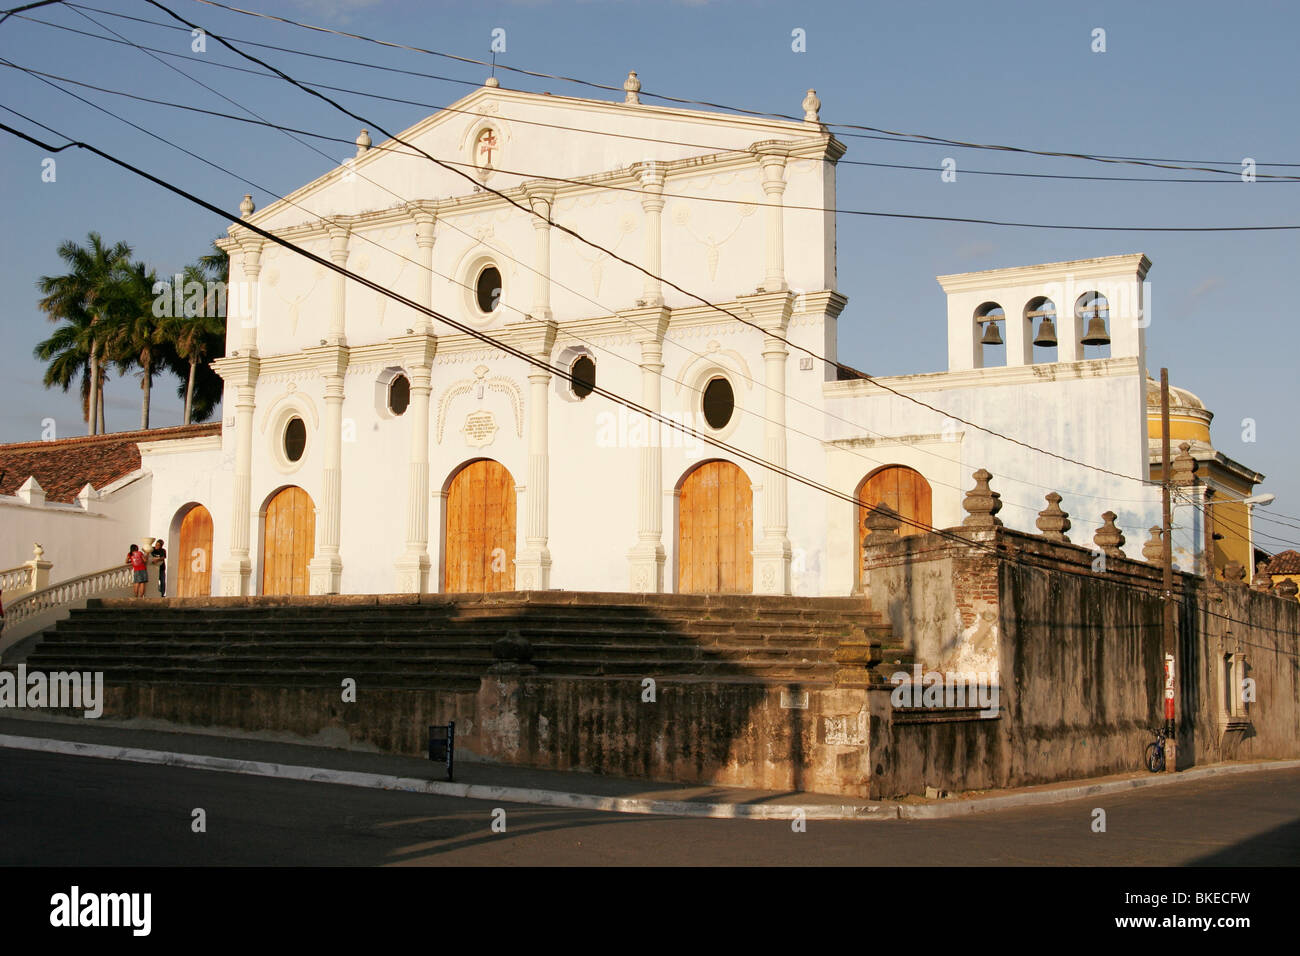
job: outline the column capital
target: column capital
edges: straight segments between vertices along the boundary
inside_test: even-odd
[[[629,335],[640,344],[657,343],[662,344],[671,318],[671,310],[661,305],[647,305],[638,308],[618,310],[616,314],[622,319]]]
[[[435,334],[427,330],[407,330],[406,334],[390,337],[388,341],[406,368],[427,368],[431,366],[437,349],[438,340]]]
[[[330,242],[329,256],[334,263],[341,266],[346,264],[350,227],[336,223],[331,223],[328,227]]]
[[[523,188],[523,195],[530,208],[540,219],[534,217],[533,222],[534,228],[549,228],[551,213],[556,194],[556,189],[554,185],[541,183],[528,183]]]
[[[266,240],[249,238],[239,239],[238,245],[243,271],[248,278],[255,281],[260,273],[261,265],[261,254],[266,244]]]
[[[322,345],[304,348],[303,353],[310,356],[314,366],[321,371],[324,376],[342,378],[349,364],[349,349],[345,346],[337,344],[322,344]]]
[[[210,364],[214,371],[222,378],[226,386],[249,388],[255,386],[260,372],[260,360],[256,354],[250,354],[241,350],[237,350],[228,356],[213,360]]]
[[[551,350],[558,331],[558,325],[554,319],[539,320],[530,316],[507,326],[502,337],[510,344],[526,352],[532,356],[549,362]]]
[[[795,294],[789,290],[770,292],[761,290],[753,294],[738,296],[737,301],[740,308],[751,320],[769,333],[783,335],[788,326],[793,310]]]

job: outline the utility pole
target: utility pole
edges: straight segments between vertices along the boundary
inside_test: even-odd
[[[1176,644],[1174,624],[1171,528],[1171,467],[1168,368],[1162,368],[1160,373],[1161,405],[1162,500],[1163,641],[1164,675],[1165,679],[1164,694],[1166,729],[1166,772],[1174,772],[1176,768],[1175,714]]]

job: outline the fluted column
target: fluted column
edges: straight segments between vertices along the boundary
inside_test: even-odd
[[[414,299],[417,303],[427,308],[432,307],[433,255],[435,240],[435,217],[433,213],[413,204],[410,212],[416,223],[415,237],[418,250],[417,260],[423,274],[419,276]],[[415,331],[429,330],[432,324],[429,315],[419,312],[415,319]]]
[[[522,590],[549,589],[552,560],[548,547],[549,503],[549,408],[548,404],[550,373],[536,366],[530,366],[528,400],[528,460],[526,482],[524,486],[524,541],[516,556],[516,587]],[[530,317],[522,321],[513,323],[508,341],[543,362],[549,363],[557,329],[555,320]]]
[[[783,196],[786,186],[784,175],[786,156],[780,153],[765,153],[762,158],[763,174],[762,184],[767,203],[766,232],[766,271],[763,287],[768,292],[784,291],[787,287],[784,269],[784,253]]]
[[[240,246],[243,277],[247,293],[237,299],[241,310],[239,344],[230,356],[215,364],[227,386],[233,387],[235,396],[235,449],[230,518],[230,539],[228,556],[219,569],[222,595],[241,596],[250,593],[251,566],[250,553],[252,443],[256,387],[260,366],[257,354],[257,324],[260,318],[259,281],[263,243],[259,240],[245,240]]]
[[[550,193],[540,193],[535,190],[530,192],[528,198],[532,209],[536,215],[531,219],[535,231],[534,292],[531,313],[534,318],[545,321],[551,318],[550,288],[551,282],[550,274],[551,230],[550,216],[552,205]]]
[[[646,425],[646,443],[638,451],[637,504],[637,542],[628,552],[630,590],[636,592],[660,592],[664,591],[665,550],[662,542],[663,528],[662,425],[652,417]],[[661,412],[663,356],[663,338],[669,319],[669,311],[660,307],[620,312],[641,349],[641,404],[652,412]]]
[[[643,194],[641,202],[645,217],[644,267],[649,274],[644,277],[642,303],[648,307],[663,304],[662,285],[658,276],[662,276],[662,213],[665,203],[662,195],[666,176],[651,163],[641,176]]]
[[[342,510],[341,496],[342,418],[346,371],[349,359],[346,344],[346,276],[336,271],[330,324],[325,346],[305,351],[315,354],[318,367],[323,371],[325,386],[324,393],[325,411],[323,424],[324,458],[322,494],[317,510],[315,555],[309,565],[309,587],[312,594],[335,594],[341,591],[342,563],[340,551]],[[337,265],[345,267],[348,255],[348,232],[341,228],[330,228],[330,258]]]
[[[784,340],[793,305],[792,295],[786,292],[741,297],[740,302],[756,323],[766,332],[763,350],[764,362],[765,408],[764,457],[771,464],[783,469],[787,463],[786,418],[786,367],[789,352]],[[791,568],[792,550],[788,535],[788,481],[785,475],[773,469],[767,469],[763,477],[762,508],[762,537],[754,552],[754,593],[791,594]]]
[[[436,348],[436,338],[426,331],[389,339],[395,350],[401,356],[411,384],[411,401],[406,415],[410,420],[410,451],[408,473],[406,540],[405,552],[396,563],[396,588],[398,592],[421,593],[427,591],[431,562],[428,550],[429,534],[429,473],[429,428],[432,362]]]

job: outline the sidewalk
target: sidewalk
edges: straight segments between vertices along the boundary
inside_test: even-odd
[[[1224,764],[1195,768],[1174,775],[1143,772],[1011,790],[975,792],[938,800],[856,801],[841,795],[768,791],[720,786],[659,783],[580,772],[532,769],[457,757],[454,782],[445,781],[445,766],[417,757],[395,756],[374,751],[337,749],[270,732],[238,736],[227,733],[182,732],[156,721],[94,721],[28,713],[22,717],[0,716],[0,747],[325,783],[420,792],[473,799],[614,812],[700,817],[789,820],[797,809],[809,820],[862,820],[935,819],[1059,802],[1153,786],[1166,786],[1223,774],[1300,768],[1300,760]]]

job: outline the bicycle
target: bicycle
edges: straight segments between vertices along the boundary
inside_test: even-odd
[[[1153,773],[1159,773],[1165,769],[1166,763],[1165,745],[1167,737],[1165,728],[1161,727],[1154,731],[1156,740],[1148,744],[1145,751],[1145,763],[1148,770]]]

